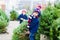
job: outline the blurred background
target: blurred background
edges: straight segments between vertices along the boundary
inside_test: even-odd
[[[47,7],[49,2],[53,5],[56,0],[0,0],[0,8],[4,10],[9,17],[10,13],[9,15],[10,11],[14,9],[15,10],[18,12],[20,12],[20,10],[26,8],[24,9],[31,10],[35,7],[36,7],[37,4],[40,4],[42,6],[42,10],[45,9],[46,5]]]

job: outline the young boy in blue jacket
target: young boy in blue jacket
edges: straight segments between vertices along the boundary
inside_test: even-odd
[[[26,12],[27,12],[26,9],[23,9],[22,12],[23,13],[19,15],[18,20],[20,20],[20,24],[21,23],[29,18],[27,17]]]
[[[35,40],[35,38],[34,38],[36,31],[37,33],[39,23],[39,19],[38,19],[40,14],[39,13],[36,9],[31,16],[30,14],[30,16],[28,20],[28,26],[27,26],[29,29],[30,35],[29,36],[30,40]]]
[[[41,10],[40,12],[41,6],[39,4],[36,8],[35,7],[33,11],[37,10],[39,13],[38,17],[39,15],[40,17],[41,12]]]

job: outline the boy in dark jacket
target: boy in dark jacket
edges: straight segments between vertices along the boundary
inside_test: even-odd
[[[30,40],[35,40],[34,36],[35,36],[36,31],[37,33],[39,23],[39,19],[38,19],[40,14],[38,13],[41,13],[37,10],[34,10],[32,14],[32,16],[31,14],[28,20],[28,26],[27,26],[29,29],[30,35],[29,36]]]
[[[27,12],[26,9],[23,9],[22,12],[23,13],[19,15],[18,20],[20,20],[20,24],[21,23],[29,18],[27,17],[26,12]]]
[[[35,7],[33,11],[37,10],[39,13],[38,17],[39,15],[40,17],[41,12],[41,10],[40,12],[41,6],[39,4],[36,8]]]

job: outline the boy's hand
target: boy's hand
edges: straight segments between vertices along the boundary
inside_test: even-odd
[[[19,19],[23,20],[25,19],[21,18]]]
[[[29,26],[26,27],[29,28]]]
[[[24,19],[23,19],[23,21],[29,21]]]
[[[31,19],[33,18],[31,16],[27,16]]]

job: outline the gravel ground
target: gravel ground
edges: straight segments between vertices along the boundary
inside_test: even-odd
[[[13,29],[14,30],[17,26],[18,28],[19,22],[17,21],[10,21],[8,26],[7,29],[8,35],[7,33],[3,34],[0,34],[0,40],[12,40]]]

